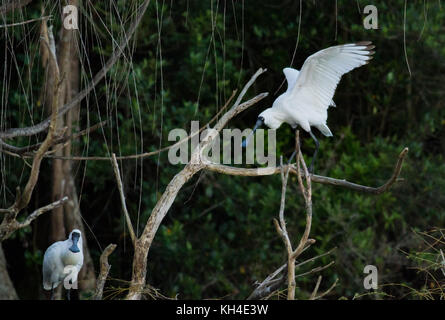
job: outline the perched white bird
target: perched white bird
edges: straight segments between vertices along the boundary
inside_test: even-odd
[[[295,129],[299,125],[315,139],[316,147],[310,168],[311,173],[319,145],[318,141],[312,132],[310,127],[315,126],[324,136],[333,136],[326,123],[327,119],[327,110],[329,106],[334,106],[333,97],[341,76],[356,68],[366,64],[372,59],[371,55],[375,53],[370,41],[364,41],[355,43],[333,46],[317,52],[306,59],[300,71],[290,68],[283,69],[288,85],[287,90],[276,99],[271,107],[260,113],[253,131],[243,143],[243,147],[247,145],[248,141],[257,128],[264,124],[272,129],[278,129],[284,121]]]
[[[51,301],[53,298],[53,290],[59,286],[59,284],[74,270],[69,270],[68,274],[64,267],[71,266],[75,268],[73,275],[72,282],[77,281],[77,275],[80,271],[83,265],[83,255],[81,231],[77,229],[73,229],[70,234],[67,240],[55,242],[45,251],[43,262],[43,286],[45,290],[51,290]],[[68,288],[67,293],[67,298],[70,299],[70,291]]]

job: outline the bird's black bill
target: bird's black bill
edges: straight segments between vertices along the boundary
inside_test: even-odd
[[[242,143],[241,145],[243,148],[247,147],[248,144],[250,139],[257,129],[257,128],[262,126],[264,124],[264,120],[261,116],[257,121],[252,131],[248,136]]]
[[[80,238],[80,234],[76,232],[75,231],[72,235],[72,238],[73,244],[69,249],[71,252],[76,253],[80,252],[80,250],[77,244],[78,244],[79,238]]]

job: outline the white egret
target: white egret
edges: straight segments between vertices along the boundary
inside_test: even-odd
[[[375,48],[369,40],[355,43],[334,46],[321,50],[310,56],[306,59],[300,71],[290,68],[283,69],[288,85],[287,90],[276,99],[271,107],[260,113],[252,133],[243,141],[243,147],[247,146],[248,141],[258,127],[265,125],[271,129],[278,129],[283,122],[288,123],[295,130],[298,125],[304,130],[309,133],[315,142],[316,146],[309,172],[313,172],[313,166],[319,147],[319,142],[311,130],[312,126],[316,127],[322,134],[329,137],[332,133],[326,123],[327,119],[327,110],[329,106],[334,106],[333,97],[341,76],[356,68],[368,63],[374,53],[373,48]],[[295,151],[291,158],[295,155]]]
[[[81,231],[77,229],[73,229],[70,234],[67,240],[55,242],[45,251],[43,262],[43,286],[45,290],[51,290],[51,301],[53,298],[53,290],[58,287],[61,282],[69,275],[73,284],[77,280],[77,276],[83,265],[83,252]],[[67,299],[70,300],[70,289],[67,289]],[[71,268],[65,268],[67,267],[73,267]]]

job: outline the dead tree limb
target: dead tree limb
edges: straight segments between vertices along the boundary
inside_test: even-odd
[[[116,246],[116,244],[109,244],[104,250],[100,257],[100,262],[101,264],[99,278],[98,276],[97,283],[95,293],[93,297],[93,300],[102,300],[104,286],[110,270],[111,266],[108,262],[108,258],[111,253],[115,250]]]
[[[382,186],[376,187],[371,187],[358,184],[347,181],[344,179],[338,179],[319,175],[311,174],[311,182],[340,187],[377,195],[385,192],[391,188],[398,180],[404,160],[408,152],[408,148],[404,148],[399,155],[392,175]],[[213,163],[206,164],[206,170],[212,171],[223,174],[239,176],[263,176],[274,175],[280,173],[281,167],[247,168],[235,167]],[[297,174],[297,170],[294,164],[287,165],[284,165],[284,170],[290,170],[290,173]]]
[[[308,271],[294,276],[296,277],[294,278],[298,278],[302,277],[315,273],[319,272],[328,268],[334,264],[336,262],[332,261],[327,264],[322,266],[315,267]]]
[[[281,198],[279,214],[279,220],[273,219],[277,232],[283,240],[287,253],[287,263],[269,276],[260,285],[247,299],[256,299],[260,297],[268,296],[274,291],[279,289],[284,282],[287,281],[287,300],[295,300],[295,294],[296,284],[295,280],[296,260],[306,248],[313,243],[309,237],[312,221],[312,199],[311,176],[308,171],[305,161],[301,153],[299,135],[297,130],[295,139],[296,147],[296,162],[297,166],[296,170],[299,187],[305,201],[306,221],[305,230],[296,249],[292,249],[292,243],[289,237],[284,217],[285,201],[285,197],[287,186],[288,176],[292,167],[288,165],[285,170],[281,156],[280,161],[280,171],[282,183]],[[303,274],[304,275],[323,270],[333,264],[332,262],[325,266],[315,268],[308,272]],[[283,277],[273,280],[276,276],[284,270],[287,265],[287,277]],[[314,292],[318,290],[319,282]],[[298,265],[299,266],[303,265],[305,262]],[[305,179],[303,182],[303,175]]]
[[[40,208],[31,213],[23,222],[19,222],[15,219],[11,213],[7,214],[0,225],[0,242],[8,238],[14,232],[20,229],[28,226],[37,218],[44,213],[50,211],[63,205],[68,201],[68,197],[63,197],[63,198],[52,203],[46,206]]]
[[[118,164],[116,158],[116,156],[113,152],[112,157],[112,163],[116,180],[117,182],[119,192],[123,210],[125,215],[126,220],[130,235],[133,245],[134,246],[136,239],[136,237],[132,223],[127,209],[124,191],[121,177]]]
[[[146,280],[147,258],[150,247],[157,231],[160,225],[180,190],[185,183],[198,172],[206,167],[207,162],[202,154],[206,147],[214,141],[215,135],[208,134],[193,152],[191,156],[191,161],[171,180],[163,194],[152,211],[144,229],[141,235],[135,242],[135,249],[133,263],[132,278],[128,294],[126,299],[131,300],[139,300],[143,291]],[[218,133],[222,130],[229,120],[255,103],[267,96],[267,93],[261,94],[241,104],[243,98],[249,88],[257,78],[260,75],[266,71],[260,68],[252,77],[244,87],[234,104],[220,119],[213,128]]]
[[[305,247],[308,243],[312,220],[312,197],[311,178],[300,149],[299,136],[299,130],[296,133],[296,149],[297,176],[300,189],[305,201],[306,221],[306,225],[305,230],[296,249],[294,250],[286,228],[286,223],[284,218],[285,200],[289,170],[284,171],[282,157],[280,158],[281,168],[282,191],[279,215],[279,221],[274,219],[275,228],[282,239],[285,245],[287,253],[287,281],[288,285],[287,296],[287,300],[295,300],[295,294],[296,285],[295,278],[295,263],[296,259],[302,252]],[[306,185],[304,184],[302,175],[304,174]]]

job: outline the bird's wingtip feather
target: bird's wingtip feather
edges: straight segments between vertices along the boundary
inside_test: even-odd
[[[360,46],[368,46],[372,44],[372,42],[370,41],[359,41],[361,42],[356,42],[355,45]]]

